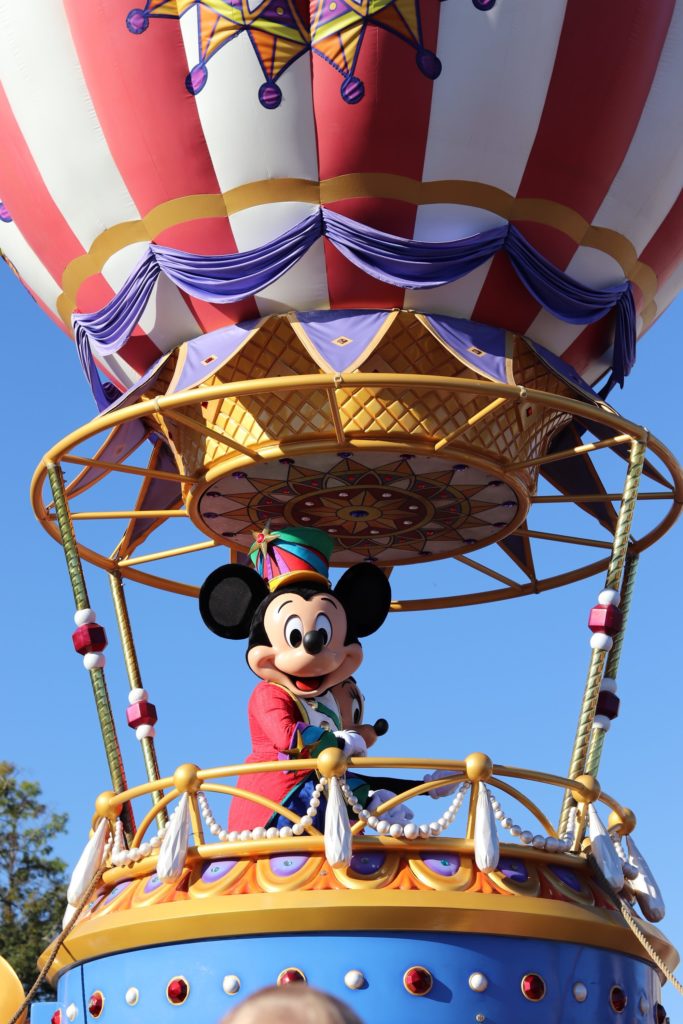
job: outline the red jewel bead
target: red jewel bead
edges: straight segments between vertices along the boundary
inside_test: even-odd
[[[666,1010],[662,1004],[656,1003],[654,1007],[654,1017],[656,1024],[666,1024],[668,1019]]]
[[[295,983],[305,983],[306,979],[305,976],[301,970],[297,968],[290,968],[282,971],[278,976],[277,983],[280,986]]]
[[[106,648],[107,644],[107,639],[105,629],[96,623],[89,623],[78,627],[72,635],[73,644],[75,649],[79,654],[83,655],[87,653],[100,652]]]
[[[592,632],[602,632],[610,636],[614,636],[620,631],[622,623],[622,614],[619,608],[615,605],[604,606],[600,605],[595,605],[589,613],[588,626]]]
[[[95,991],[90,997],[88,1004],[88,1013],[94,1018],[98,1018],[102,1012],[104,1004],[104,997],[100,991]]]
[[[430,971],[418,965],[407,970],[404,975],[403,982],[407,991],[414,995],[422,996],[427,994],[432,989],[433,979]]]
[[[264,540],[264,534],[262,533],[258,533],[256,539],[258,543],[262,543]]]
[[[188,996],[189,992],[189,986],[186,980],[181,977],[175,977],[167,984],[167,998],[172,1004],[177,1005],[184,1003]]]
[[[612,1009],[617,1013],[621,1013],[625,1010],[627,1003],[627,996],[623,989],[618,986],[614,986],[610,992],[610,1004]]]
[[[599,694],[596,711],[596,715],[602,715],[610,720],[614,720],[618,716],[620,704],[620,699],[617,695],[606,690],[602,690]]]
[[[129,705],[126,709],[126,714],[128,725],[134,729],[141,725],[154,725],[157,721],[157,714],[155,705],[146,701],[142,700]]]
[[[521,985],[523,995],[530,1001],[539,1001],[543,999],[546,992],[546,988],[544,980],[538,974],[530,973],[523,977]]]
[[[51,1024],[61,1024],[62,1020],[62,1016],[61,1009],[58,1008],[52,1015],[50,1019]]]

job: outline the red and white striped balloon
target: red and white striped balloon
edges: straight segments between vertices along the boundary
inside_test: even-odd
[[[633,281],[641,334],[673,299],[681,284],[683,129],[683,0],[621,0],[617,3],[532,0],[194,0],[85,0],[0,0],[0,248],[48,314],[69,330],[72,313],[99,310],[119,289],[152,241],[193,253],[210,254],[249,250],[277,236],[322,204],[367,225],[404,237],[437,240],[457,239],[510,219],[545,257],[586,285],[601,287],[628,279]],[[133,337],[102,368],[122,389],[134,383],[160,353],[215,327],[276,311],[339,308],[413,308],[464,317],[525,333],[571,362],[591,382],[599,377],[609,362],[610,318],[587,328],[560,322],[542,310],[520,283],[503,254],[453,284],[426,291],[408,292],[369,277],[320,239],[292,270],[255,297],[233,305],[215,305],[186,296],[162,277]]]

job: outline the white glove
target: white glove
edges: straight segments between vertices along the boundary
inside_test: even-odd
[[[414,814],[410,808],[404,804],[399,804],[389,809],[382,812],[382,818],[392,824],[398,824],[403,825],[413,820]],[[370,791],[370,799],[366,809],[371,815],[383,803],[397,795],[386,789],[385,788],[377,791]]]
[[[429,796],[435,799],[452,795],[460,783],[460,779],[458,782],[449,785],[436,788],[429,791]],[[453,770],[437,770],[432,773],[425,774],[423,778],[423,782],[428,782],[443,778],[449,777],[453,775]]]
[[[343,741],[343,753],[347,756],[367,756],[367,746],[362,736],[357,732],[350,730],[341,730],[334,733],[335,736]]]

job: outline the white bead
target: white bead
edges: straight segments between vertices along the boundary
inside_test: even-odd
[[[604,732],[608,732],[611,726],[611,720],[605,716],[601,715],[596,715],[594,719],[593,727]]]
[[[613,639],[605,633],[597,632],[592,634],[590,641],[590,647],[594,650],[610,651],[613,645]]]
[[[512,824],[509,829],[511,836],[516,837],[520,836],[522,831],[520,826],[516,824]]]
[[[292,831],[293,835],[298,836],[302,835],[305,830],[303,825],[299,822],[292,825]]]
[[[406,839],[411,840],[416,839],[419,834],[419,829],[417,825],[411,822],[406,824],[403,829],[404,835]]]
[[[148,701],[148,690],[138,687],[130,690],[128,696],[128,700],[131,705],[140,701]]]
[[[279,829],[279,834],[280,838],[291,838],[293,834],[292,828],[289,826],[284,826]]]
[[[279,829],[276,827],[271,827],[267,829],[266,835],[267,839],[274,839],[279,837]]]
[[[305,827],[310,827],[313,822],[313,816],[306,814],[301,819],[301,824]]]
[[[360,804],[356,803],[352,805],[352,810],[355,814],[360,815],[363,810],[362,806]]]
[[[499,808],[495,809],[494,814],[495,818],[500,821],[505,817],[503,810],[499,807]]]
[[[491,798],[490,800],[490,804],[494,811],[499,810],[500,806],[499,802],[495,798]]]
[[[389,835],[393,838],[401,838],[403,835],[403,828],[399,823],[391,824],[389,831]]]
[[[223,829],[218,832],[218,837],[221,842],[224,842],[228,840],[228,832]]]
[[[505,829],[510,829],[513,824],[513,819],[510,817],[504,817],[501,821],[501,826]]]
[[[220,826],[215,822],[210,825],[209,830],[213,836],[218,836],[221,830]]]
[[[429,827],[431,835],[438,836],[441,831],[441,827],[438,822],[431,822]]]
[[[383,819],[380,819],[376,827],[377,832],[381,835],[386,835],[389,831],[391,826],[389,822]]]
[[[139,997],[139,990],[135,987],[130,987],[125,994],[125,1000],[128,1005],[133,1006],[137,1004]]]
[[[142,857],[146,857],[151,853],[152,849],[151,842],[143,842],[140,846],[140,852]]]
[[[368,826],[374,829],[377,829],[379,823],[379,819],[374,815],[370,815],[367,820]]]
[[[621,598],[620,594],[617,590],[611,589],[604,589],[598,596],[598,604],[603,606],[614,605],[619,606]]]
[[[309,807],[315,809],[317,809],[320,805],[320,799],[315,795],[311,798]]]
[[[139,861],[141,858],[141,854],[139,848],[134,848],[128,851],[128,857],[130,861],[135,862]]]
[[[239,832],[235,831],[230,831],[228,837],[228,841],[230,842],[234,842],[238,841],[239,837]]]
[[[608,676],[604,676],[601,683],[600,687],[600,691],[606,691],[612,693],[617,693],[617,683],[616,679]]]
[[[105,666],[106,660],[105,655],[101,652],[88,652],[83,657],[83,664],[86,670],[90,671],[103,668]]]
[[[537,849],[545,849],[545,845],[546,841],[544,836],[540,835],[535,835],[532,840],[532,846]]]
[[[356,990],[362,988],[365,983],[365,976],[360,970],[349,970],[344,977],[344,983],[349,989]]]
[[[533,834],[529,831],[522,831],[520,834],[520,840],[524,843],[528,845],[532,843],[533,838]]]
[[[77,610],[74,615],[74,621],[76,626],[80,626],[92,623],[96,621],[96,613],[90,607],[85,609]]]
[[[575,1001],[582,1003],[587,999],[588,994],[588,990],[585,984],[581,982],[576,982],[573,986],[572,991]]]
[[[161,839],[159,835],[155,835],[150,840],[150,846],[155,849],[161,845]]]
[[[431,831],[429,824],[419,824],[419,832],[421,837],[428,837]]]
[[[545,841],[545,848],[548,852],[553,853],[558,853],[562,845],[560,840],[554,837],[547,837]]]
[[[124,862],[124,851],[115,851],[111,857],[111,861],[114,866],[121,866]]]
[[[448,823],[445,817],[441,816],[438,820],[438,824],[441,830],[445,828]]]
[[[469,977],[468,984],[471,989],[476,992],[482,992],[486,990],[489,984],[488,979],[482,972],[473,972]]]
[[[359,818],[365,822],[368,822],[370,816],[368,811],[364,809],[361,809],[359,813]]]
[[[240,980],[236,975],[226,975],[223,979],[222,986],[223,990],[226,995],[235,995],[239,990],[241,985]]]
[[[261,826],[252,829],[252,838],[259,841],[265,839],[267,834],[265,828]]]
[[[252,837],[251,830],[244,830],[239,833],[239,841],[250,841]]]
[[[148,724],[144,724],[137,727],[135,731],[135,735],[138,740],[155,738],[155,730],[154,726]]]

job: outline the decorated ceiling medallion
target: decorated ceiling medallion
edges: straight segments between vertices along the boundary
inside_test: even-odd
[[[525,495],[517,493],[512,484],[488,469],[429,456],[372,452],[337,452],[271,460],[219,475],[212,473],[202,493],[194,493],[188,504],[190,514],[203,531],[232,546],[248,548],[252,542],[252,531],[264,522],[315,527],[326,531],[335,538],[334,564],[347,565],[369,558],[391,565],[444,557],[498,540],[515,529],[526,509]]]

